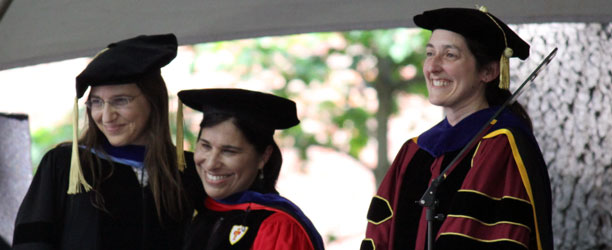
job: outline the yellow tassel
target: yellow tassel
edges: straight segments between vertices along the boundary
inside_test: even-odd
[[[493,23],[497,26],[503,35],[505,48],[500,58],[500,80],[498,85],[500,89],[509,89],[509,58],[513,56],[513,51],[510,47],[509,49],[506,35],[503,29],[492,16],[488,13],[488,9],[484,6],[479,6],[475,6],[482,12],[490,18]]]
[[[198,214],[198,210],[196,209],[194,209],[194,211],[192,215],[192,221],[196,218]]]
[[[73,113],[73,135],[72,146],[71,163],[69,177],[69,184],[67,194],[77,194],[82,192],[84,187],[86,193],[92,189],[92,188],[86,181],[81,170],[78,147],[78,98],[75,98]]]
[[[176,142],[177,162],[177,166],[179,170],[179,171],[183,172],[185,168],[186,163],[185,162],[184,151],[184,147],[183,140],[184,142],[183,120],[183,105],[182,100],[178,99],[177,122]]]
[[[509,59],[512,55],[513,53],[512,49],[507,47],[502,54],[501,58],[500,59],[500,75],[499,88],[502,89],[509,89]]]

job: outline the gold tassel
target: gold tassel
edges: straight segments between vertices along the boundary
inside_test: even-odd
[[[78,98],[75,98],[73,113],[73,137],[72,144],[71,163],[69,177],[69,184],[67,194],[77,194],[82,192],[84,187],[86,193],[92,189],[92,188],[86,181],[81,170],[78,147]]]
[[[179,170],[179,171],[183,172],[185,168],[186,162],[185,164],[184,147],[183,140],[184,142],[183,120],[183,104],[181,100],[177,98],[178,99],[177,122],[176,142],[177,162],[177,166]]]
[[[503,29],[492,16],[488,13],[488,9],[484,6],[480,6],[476,5],[477,8],[491,19],[492,22],[498,27],[502,34],[504,39],[505,48],[500,58],[500,79],[498,87],[501,89],[509,89],[509,58],[513,56],[513,51],[508,45],[507,38],[505,33]]]
[[[194,209],[194,211],[192,215],[192,221],[196,218],[198,214],[198,210],[196,209]]]
[[[513,50],[511,48],[507,47],[503,52],[501,57],[500,60],[500,75],[499,88],[502,89],[508,90],[509,88],[509,59],[512,55],[513,54]]]

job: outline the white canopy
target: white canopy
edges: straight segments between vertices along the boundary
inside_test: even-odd
[[[612,18],[612,0],[499,0],[478,2],[463,0],[120,0],[0,0],[0,17],[5,6],[9,6],[0,22],[0,70],[10,68],[84,56],[90,56],[111,42],[142,34],[176,33],[180,44],[186,44],[254,37],[324,31],[335,31],[400,27],[413,27],[412,16],[425,10],[443,7],[461,7],[474,8],[475,4],[484,4],[490,12],[509,23],[558,22],[610,22]]]

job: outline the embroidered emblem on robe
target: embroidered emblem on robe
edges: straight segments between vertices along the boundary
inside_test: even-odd
[[[248,227],[247,226],[239,225],[234,225],[231,230],[230,232],[229,239],[231,245],[232,245],[236,244],[239,240],[243,238],[243,237],[246,233],[248,229]]]

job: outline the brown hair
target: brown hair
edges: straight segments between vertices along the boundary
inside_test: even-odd
[[[476,60],[476,66],[478,70],[482,70],[487,64],[498,61],[501,55],[494,55],[488,54],[485,45],[475,40],[464,37],[466,41],[467,46],[474,56]],[[510,91],[506,89],[502,89],[498,87],[499,83],[499,77],[497,77],[486,84],[485,97],[489,106],[500,106],[512,95]],[[517,101],[509,105],[509,110],[523,120],[527,124],[530,129],[532,129],[532,122],[530,117],[523,106]]]
[[[149,177],[148,183],[152,192],[160,221],[167,217],[175,221],[183,220],[186,206],[186,199],[176,161],[176,151],[171,139],[169,123],[168,93],[164,79],[158,73],[144,77],[136,83],[151,107],[151,111],[144,134],[148,141],[146,153],[144,160],[144,165]],[[88,169],[93,181],[92,185],[93,189],[92,202],[94,206],[102,210],[107,211],[104,207],[104,199],[99,191],[104,180],[113,175],[113,169],[105,170],[95,166],[101,166],[100,158],[94,154],[88,153],[92,148],[99,152],[104,152],[102,145],[105,140],[104,135],[95,124],[91,114],[91,110],[87,109],[88,125],[78,144],[85,145],[86,150],[81,153],[83,167]],[[94,164],[94,160],[99,164]]]
[[[225,121],[230,120],[242,133],[248,142],[253,145],[258,154],[263,154],[268,146],[272,146],[272,150],[271,154],[263,168],[263,179],[256,178],[249,189],[255,191],[262,193],[273,193],[278,194],[278,191],[274,188],[278,179],[282,163],[282,155],[278,146],[273,139],[274,129],[267,128],[256,122],[247,119],[243,119],[238,116],[228,113],[222,112],[206,113],[201,124],[201,128],[198,134],[198,141],[202,132],[202,128],[212,127]]]

